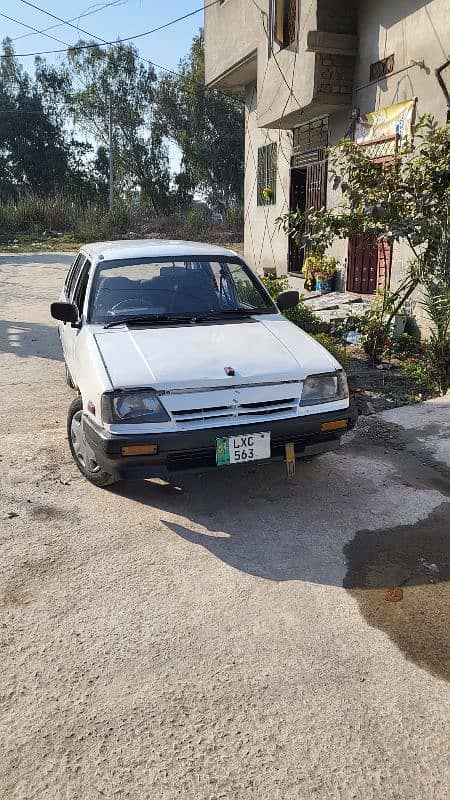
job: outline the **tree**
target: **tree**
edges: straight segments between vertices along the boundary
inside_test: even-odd
[[[3,43],[3,52],[6,57],[0,61],[0,197],[3,201],[20,197],[27,193],[54,193],[67,185],[67,175],[71,173],[70,164],[70,152],[59,125],[51,117],[44,107],[43,100],[38,88],[17,62],[10,40],[6,39]]]
[[[243,194],[244,140],[244,114],[242,101],[238,97],[205,88],[204,51],[204,38],[202,30],[193,40],[189,56],[180,62],[179,75],[168,74],[161,79],[158,89],[156,115],[161,134],[169,137],[177,143],[182,153],[182,173],[177,179],[184,192],[189,189],[191,194],[197,190],[205,193],[209,202],[225,209],[236,203],[242,203]]]
[[[361,234],[369,234],[389,243],[404,241],[410,247],[411,258],[406,275],[393,293],[387,280],[373,329],[370,352],[373,361],[378,359],[392,320],[419,284],[424,282],[425,276],[432,276],[435,268],[437,250],[442,239],[442,231],[448,217],[450,194],[449,127],[439,128],[431,118],[423,116],[416,127],[414,139],[406,139],[397,151],[392,161],[384,164],[375,163],[366,153],[365,149],[352,140],[344,139],[329,151],[329,166],[333,181],[333,188],[342,191],[342,202],[333,209],[308,210],[304,215],[298,210],[286,213],[277,220],[279,226],[299,243],[304,244],[321,253],[337,238],[346,238]]]
[[[168,160],[161,133],[155,129],[151,121],[156,87],[156,75],[152,66],[146,67],[140,62],[137,50],[133,45],[119,43],[106,49],[95,45],[85,50],[68,49],[69,66],[74,75],[81,83],[81,87],[71,91],[69,101],[75,121],[104,147],[108,147],[108,109],[110,96],[112,102],[114,139],[113,146],[116,181],[123,192],[139,187],[142,199],[150,204],[156,212],[165,207],[169,186]]]

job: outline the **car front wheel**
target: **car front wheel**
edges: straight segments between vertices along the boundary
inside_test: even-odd
[[[117,482],[117,478],[109,473],[99,466],[95,460],[95,455],[88,443],[82,425],[82,420],[83,406],[81,397],[79,395],[71,404],[68,414],[67,423],[67,431],[70,449],[73,458],[78,468],[85,478],[98,487],[105,487]]]

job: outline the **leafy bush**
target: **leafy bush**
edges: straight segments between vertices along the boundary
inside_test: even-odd
[[[192,235],[198,235],[211,227],[211,221],[204,212],[200,208],[192,207],[186,212],[185,219],[185,227],[187,232]]]
[[[431,377],[439,387],[440,392],[444,397],[449,386],[450,360],[450,339],[443,340],[437,333],[433,331],[425,350],[425,358]]]
[[[420,341],[413,336],[407,333],[403,333],[398,337],[390,339],[389,344],[389,350],[391,354],[398,357],[407,356],[411,356],[423,353],[423,346]]]
[[[426,362],[419,359],[409,358],[402,366],[402,370],[405,376],[410,378],[417,390],[424,393],[432,393],[437,389],[437,384],[431,374],[428,366]]]
[[[283,312],[285,317],[309,334],[315,334],[322,330],[324,326],[322,321],[304,301],[301,295],[300,300],[297,306]],[[287,277],[283,276],[280,277],[264,276],[262,280],[271,297],[276,301],[280,293],[289,288],[289,283]]]
[[[343,344],[332,335],[324,333],[319,333],[314,335],[314,339],[330,352],[333,357],[338,361],[348,374],[350,370],[350,361],[346,353],[346,350]]]

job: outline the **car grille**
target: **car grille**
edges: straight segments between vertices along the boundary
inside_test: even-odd
[[[240,419],[241,417],[262,416],[269,416],[278,415],[286,412],[291,415],[296,412],[298,404],[298,398],[288,398],[282,401],[276,400],[254,403],[242,403],[238,405],[232,406],[227,405],[203,408],[183,409],[171,412],[176,422],[185,421],[203,421],[211,419],[221,419],[225,418]]]
[[[215,425],[222,424],[234,424],[238,422],[252,422],[297,416],[302,384],[295,382],[281,384],[254,386],[242,386],[218,390],[214,389],[189,393],[164,396],[164,404],[175,422],[180,425],[197,427],[201,424]]]

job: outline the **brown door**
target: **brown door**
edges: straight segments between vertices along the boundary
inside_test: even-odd
[[[378,287],[383,285],[389,277],[392,257],[392,248],[387,242],[377,242],[377,237],[373,235],[359,235],[349,239],[348,248],[347,279],[347,291],[365,294],[375,293]]]
[[[322,160],[308,165],[306,179],[306,210],[312,208],[317,211],[326,206],[326,191],[327,169],[327,160]]]

